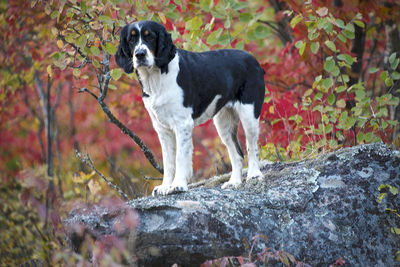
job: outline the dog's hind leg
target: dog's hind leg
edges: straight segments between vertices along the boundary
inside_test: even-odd
[[[247,180],[258,177],[262,177],[262,174],[260,170],[259,163],[258,147],[257,144],[259,133],[259,119],[254,116],[254,104],[238,104],[237,107],[237,111],[245,133],[246,139],[246,146],[248,154],[248,167]]]
[[[230,159],[232,166],[232,173],[229,181],[223,184],[222,188],[234,187],[241,184],[241,175],[243,164],[243,153],[238,140],[237,134],[239,118],[237,114],[234,109],[226,107],[220,110],[214,117],[213,120],[216,127],[218,133],[222,141],[227,148]]]

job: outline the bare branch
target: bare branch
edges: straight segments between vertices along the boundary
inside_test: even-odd
[[[123,192],[121,188],[114,184],[107,178],[98,170],[97,170],[92,161],[88,153],[82,156],[80,152],[76,150],[75,152],[78,159],[86,165],[91,169],[97,173],[108,185],[115,190],[126,200],[130,200],[128,196]]]
[[[83,93],[87,92],[88,93],[92,96],[97,100],[98,99],[97,95],[96,95],[88,89],[86,88],[80,88],[78,91],[78,93]]]
[[[100,105],[102,109],[106,114],[112,123],[116,125],[117,127],[121,129],[122,132],[130,137],[140,148],[144,154],[145,156],[155,169],[159,171],[161,173],[163,173],[163,169],[157,162],[154,157],[154,156],[151,151],[138,136],[127,127],[118,120],[112,113],[106,103],[99,99],[97,100]]]
[[[162,180],[162,178],[160,177],[148,177],[144,176],[143,179],[146,180]]]

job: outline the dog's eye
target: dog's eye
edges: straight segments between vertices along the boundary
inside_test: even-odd
[[[137,33],[133,30],[131,33],[130,37],[130,41],[134,41],[136,39],[137,35]]]

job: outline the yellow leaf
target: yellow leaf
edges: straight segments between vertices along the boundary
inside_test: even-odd
[[[48,65],[47,68],[47,72],[50,78],[52,77],[52,69],[51,65]]]
[[[58,40],[57,43],[58,48],[61,49],[63,48],[64,44],[62,40]]]
[[[100,184],[96,181],[93,180],[95,179],[91,179],[88,184],[88,185],[90,192],[94,195],[101,190],[101,188]]]
[[[400,235],[400,228],[395,227],[391,227],[391,232],[394,234]]]
[[[76,194],[78,194],[82,191],[77,187],[74,187],[74,190]]]
[[[269,107],[269,112],[272,114],[274,114],[274,107],[272,106]]]
[[[158,15],[162,23],[165,24],[166,23],[166,19],[165,15],[161,12],[158,12]]]

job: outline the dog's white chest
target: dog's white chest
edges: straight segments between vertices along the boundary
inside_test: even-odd
[[[143,90],[148,96],[144,97],[143,101],[146,108],[148,110],[153,121],[167,128],[174,129],[178,125],[186,122],[191,117],[192,109],[183,106],[184,97],[182,88],[178,84],[176,78],[179,71],[178,56],[177,56],[170,62],[168,73],[162,74],[158,71],[148,72],[150,71],[139,70],[140,79],[142,83]]]

